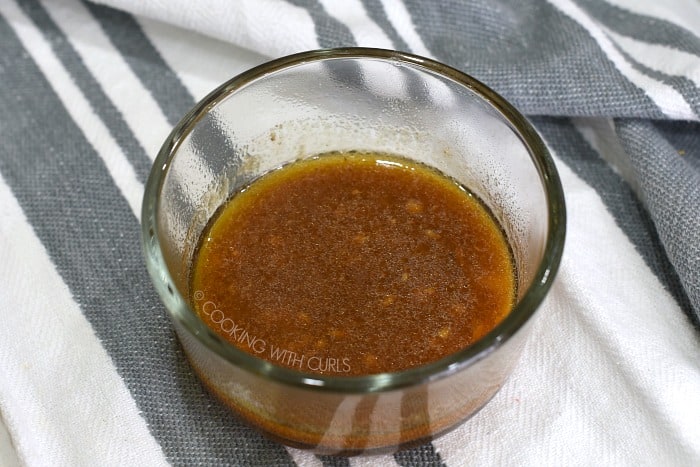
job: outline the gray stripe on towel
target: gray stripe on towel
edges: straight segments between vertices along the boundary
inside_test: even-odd
[[[91,2],[84,2],[88,8],[99,22],[105,32],[131,68],[151,94],[163,111],[169,123],[174,126],[195,103],[194,99],[182,83],[176,74],[167,64],[145,34],[135,19],[127,13],[105,6],[95,4]]]
[[[534,115],[572,116],[619,115],[653,118],[664,118],[663,114],[642,90],[625,78],[603,52],[585,29],[547,2],[504,0],[496,3],[486,0],[468,2],[450,1],[438,3],[409,0],[405,2],[417,31],[428,49],[440,60],[476,77],[508,99],[525,114]]]
[[[104,92],[101,86],[87,68],[65,35],[48,14],[41,4],[36,0],[22,0],[18,2],[23,11],[27,14],[48,41],[55,55],[59,58],[77,86],[89,101],[95,112],[107,127],[110,133],[114,138],[135,170],[139,181],[145,182],[152,163],[145,151],[131,131],[120,112]]]
[[[339,47],[341,46],[348,47],[356,45],[354,37],[348,27],[328,14],[318,0],[286,0],[291,4],[306,9],[313,21],[319,45],[323,48]]]
[[[632,189],[596,152],[583,138],[569,119],[562,119],[541,117],[532,119],[539,132],[563,162],[596,191],[618,225],[623,231],[646,263],[688,316],[693,318],[692,307],[684,289],[680,284],[678,275],[666,255],[649,213],[638,199]]]
[[[700,218],[697,213],[700,202],[700,173],[693,168],[686,158],[681,157],[673,146],[663,137],[652,123],[635,120],[620,120],[615,122],[615,129],[636,173],[644,201],[654,221],[655,226],[664,249],[676,271],[691,303],[695,308],[696,327],[700,324]],[[688,150],[696,154],[700,149],[700,136]]]
[[[362,0],[362,1],[369,16],[384,32],[392,42],[395,49],[400,51],[411,52],[410,48],[393,26],[388,17],[380,0]]]
[[[691,31],[660,18],[649,15],[641,15],[601,0],[577,0],[580,5],[599,22],[609,29],[621,35],[652,44],[659,44],[700,56],[700,38],[696,35],[700,25],[696,25],[696,31]]]
[[[403,467],[441,467],[446,465],[442,460],[432,443],[426,443],[424,445],[398,452],[394,456],[397,463]]]
[[[128,205],[115,185],[101,159],[71,118],[41,72],[30,58],[5,20],[0,17],[0,38],[4,51],[0,56],[0,76],[4,85],[0,88],[0,137],[3,141],[0,169],[37,235],[45,246],[54,264],[117,367],[149,426],[170,461],[175,464],[229,463],[233,460],[248,464],[293,464],[286,450],[236,421],[226,409],[205,392],[192,373],[176,340],[164,309],[151,285],[141,257],[139,226]],[[32,116],[31,128],[41,128],[27,137],[27,120],[17,116]]]
[[[642,64],[622,49],[617,47],[618,51],[627,59],[636,70],[645,75],[675,89],[682,97],[696,115],[700,115],[700,95],[694,82],[687,77],[670,75],[654,70]]]

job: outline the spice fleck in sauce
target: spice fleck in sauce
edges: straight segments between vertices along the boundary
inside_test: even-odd
[[[350,376],[402,370],[435,361],[470,345],[497,325],[509,313],[515,298],[515,274],[511,252],[503,231],[480,200],[453,181],[430,168],[392,155],[353,152],[329,154],[296,162],[262,176],[223,204],[203,233],[192,270],[192,302],[199,316],[215,331],[241,349],[278,365],[306,372]]]

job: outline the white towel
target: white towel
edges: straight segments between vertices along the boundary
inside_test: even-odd
[[[104,0],[116,9],[76,0],[6,0],[0,3],[0,300],[0,420],[6,425],[12,451],[0,440],[0,462],[13,456],[23,465],[297,464],[302,465],[344,465],[345,459],[319,457],[270,442],[239,423],[200,387],[185,361],[164,310],[148,280],[139,247],[139,206],[151,161],[172,126],[197,99],[244,68],[284,54],[321,47],[354,45],[396,48],[434,57],[477,77],[509,99],[531,119],[552,150],[562,178],[568,210],[567,244],[558,277],[535,321],[531,338],[511,379],[484,409],[456,430],[424,446],[394,455],[351,458],[351,465],[700,465],[700,297],[700,225],[696,214],[700,199],[700,8],[695,0],[591,0],[431,2],[389,0],[150,1]]]

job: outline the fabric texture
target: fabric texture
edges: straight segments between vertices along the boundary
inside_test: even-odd
[[[4,0],[0,5],[0,301],[0,420],[6,427],[14,454],[21,465],[691,465],[700,465],[700,109],[700,4],[695,0],[471,0],[428,2],[413,0],[244,0],[240,1],[134,0]],[[271,442],[237,420],[201,386],[185,359],[167,315],[148,278],[140,248],[140,205],[151,164],[173,125],[204,95],[245,68],[291,53],[319,48],[354,45],[396,49],[436,58],[473,76],[503,95],[531,120],[553,153],[563,183],[568,211],[567,241],[557,281],[533,323],[532,333],[515,372],[494,399],[468,422],[433,442],[391,455],[348,458],[315,455]]]

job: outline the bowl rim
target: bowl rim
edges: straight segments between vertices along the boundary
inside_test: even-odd
[[[347,393],[364,393],[394,390],[442,379],[473,365],[503,345],[523,327],[543,301],[555,278],[563,252],[566,228],[566,211],[562,185],[553,160],[544,142],[526,118],[500,95],[470,75],[432,59],[404,52],[375,48],[349,47],[308,51],[279,58],[254,67],[230,79],[212,91],[192,108],[173,129],[163,144],[155,160],[147,181],[142,206],[142,245],[147,267],[153,283],[171,317],[205,347],[232,365],[267,379],[291,386],[324,391]],[[278,366],[235,347],[210,329],[189,306],[189,301],[180,294],[167,267],[158,239],[158,199],[170,165],[180,145],[201,118],[231,94],[253,82],[283,70],[310,63],[337,59],[389,61],[440,76],[467,88],[480,97],[506,120],[528,151],[541,179],[545,191],[549,217],[547,236],[542,257],[530,285],[506,318],[478,341],[466,348],[430,363],[396,372],[357,376],[323,375],[298,371]]]

